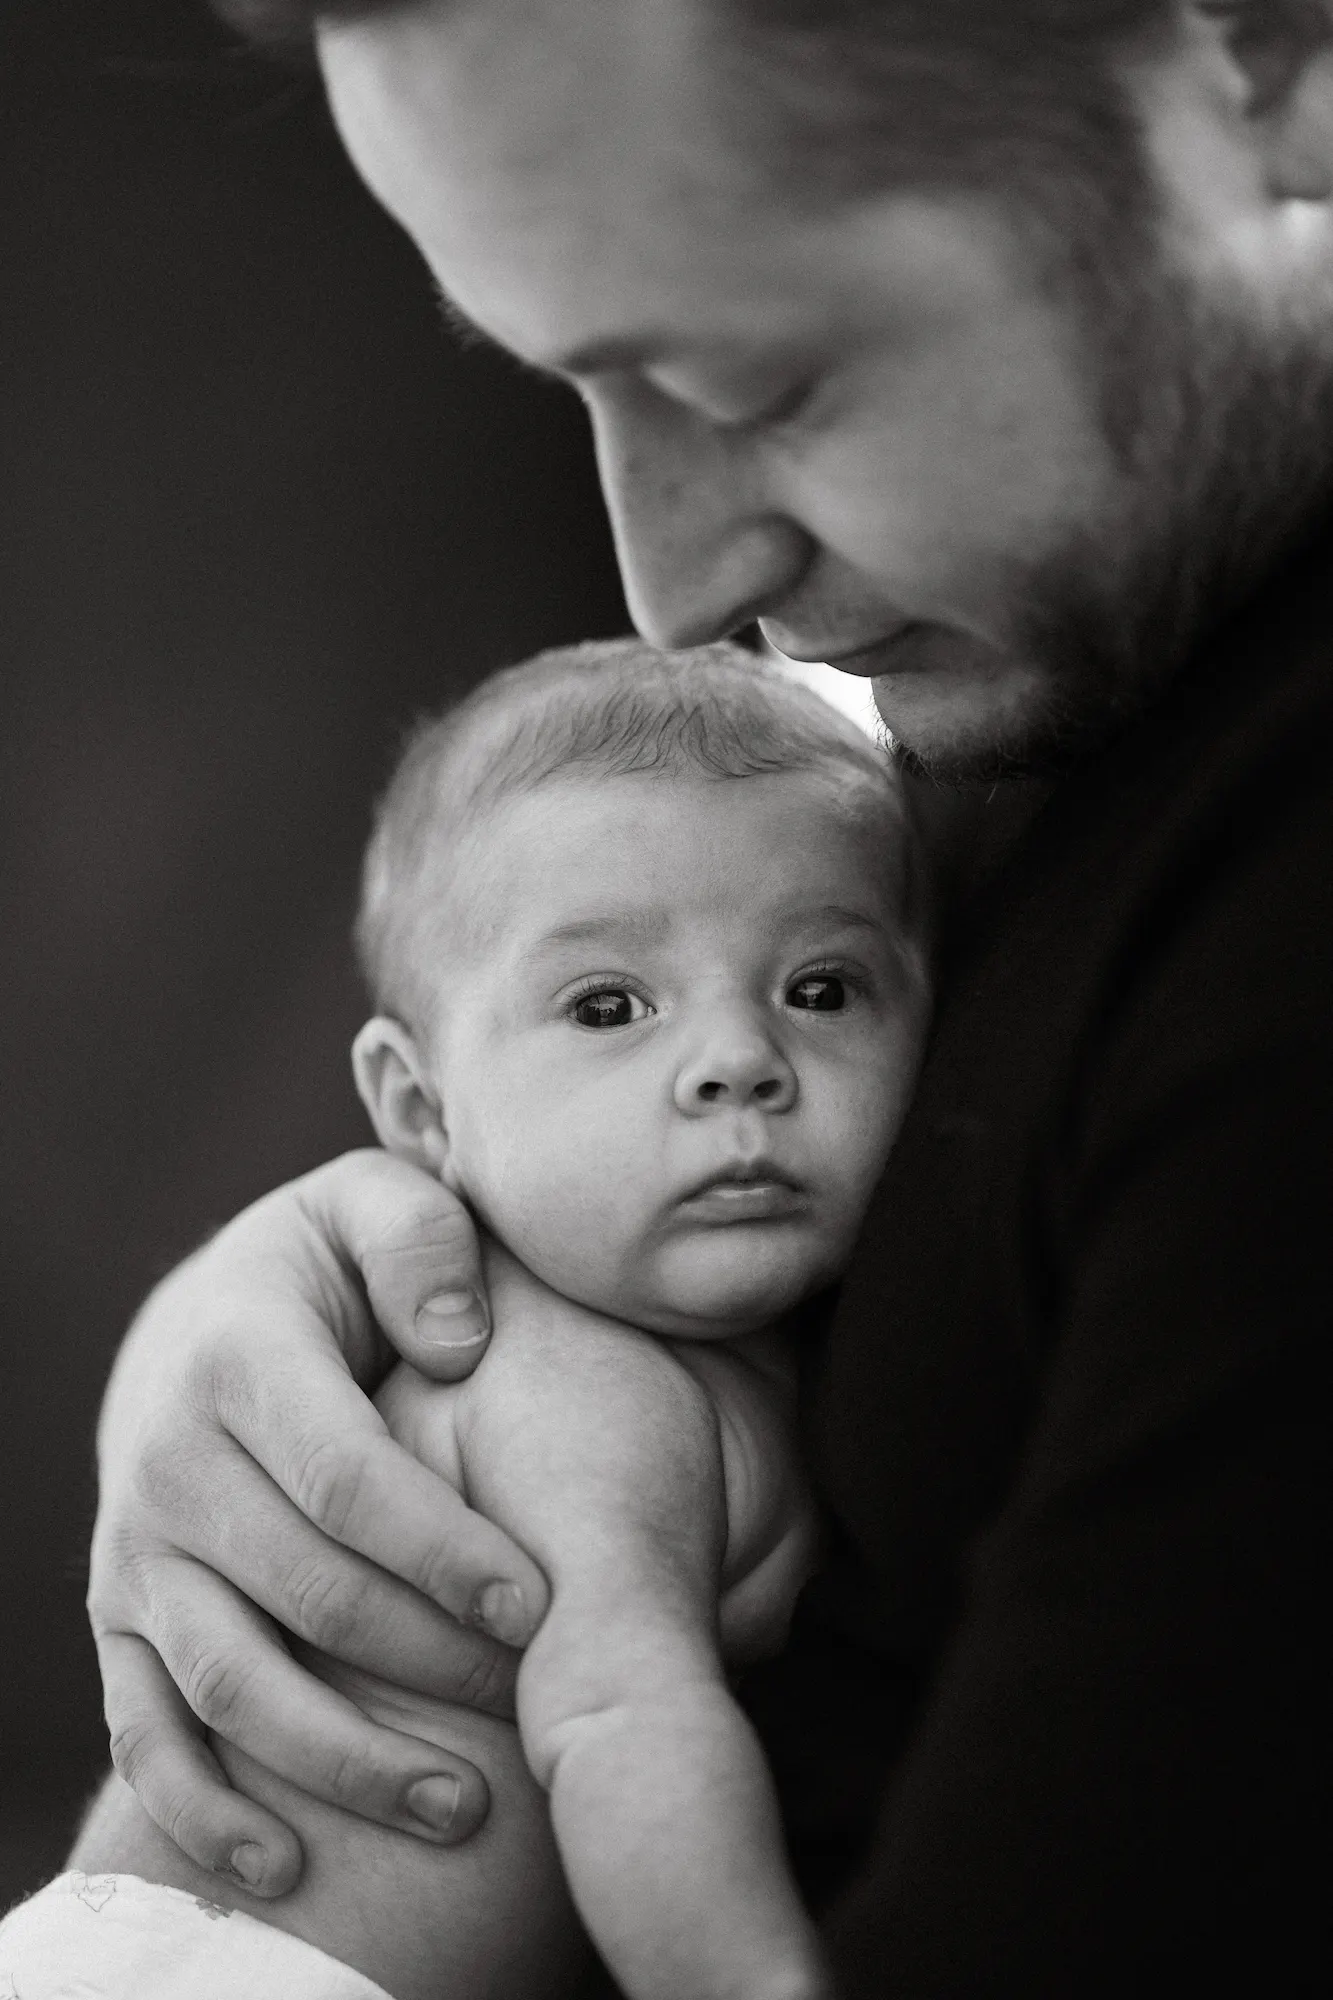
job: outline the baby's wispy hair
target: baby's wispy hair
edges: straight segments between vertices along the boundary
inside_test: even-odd
[[[356,937],[359,960],[376,1006],[419,1028],[432,1011],[428,966],[441,903],[455,887],[461,835],[498,802],[571,774],[700,776],[738,781],[782,771],[821,770],[836,776],[848,810],[883,818],[888,864],[897,865],[904,932],[918,937],[924,925],[922,884],[908,812],[890,755],[829,703],[772,665],[729,643],[665,653],[633,638],[557,648],[489,677],[465,698],[412,727],[378,807],[364,868]]]

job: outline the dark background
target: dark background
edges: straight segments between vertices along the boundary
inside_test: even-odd
[[[362,1011],[347,940],[368,807],[403,721],[492,668],[545,644],[625,627],[578,404],[488,353],[450,347],[415,255],[359,189],[336,147],[314,85],[237,52],[196,0],[0,0],[0,1322],[3,1524],[0,1546],[0,1908],[55,1866],[105,1756],[95,1664],[82,1613],[95,1408],[118,1336],[149,1284],[211,1227],[276,1182],[367,1136],[348,1079],[346,1048]]]

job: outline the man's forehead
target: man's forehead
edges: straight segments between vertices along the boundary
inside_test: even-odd
[[[713,205],[724,199],[728,183],[744,173],[745,149],[730,147],[732,173],[721,156],[700,158],[700,142],[719,140],[729,120],[715,115],[712,65],[699,45],[705,14],[684,0],[459,0],[415,0],[414,4],[323,27],[318,42],[340,116],[364,126],[363,144],[387,171],[401,155],[431,150],[439,171],[452,170],[462,193],[468,170],[491,183],[523,185],[525,204],[575,170],[587,175],[591,197],[595,168],[615,165],[623,172],[641,171],[673,195]]]
[[[839,339],[892,339],[895,320],[907,329],[921,299],[947,313],[958,286],[977,282],[976,238],[994,227],[984,199],[952,196],[944,227],[939,196],[908,193],[815,205],[787,200],[772,180],[729,176],[716,162],[734,143],[715,131],[685,142],[631,114],[614,90],[616,124],[585,116],[564,153],[555,142],[565,112],[557,105],[544,137],[541,121],[563,89],[578,97],[587,81],[542,64],[534,81],[518,61],[513,106],[501,87],[468,87],[466,51],[454,62],[451,14],[413,8],[325,35],[324,57],[333,103],[353,158],[374,191],[417,243],[434,274],[449,313],[537,367],[583,378],[602,370],[668,367],[683,354],[704,366],[817,360],[835,328]]]
[[[687,33],[667,33],[661,24],[694,16],[679,0],[630,1],[607,9],[599,0],[541,0],[532,8],[489,2],[454,9],[420,5],[324,31],[321,49],[334,110],[354,160],[372,188],[418,244],[444,289],[465,314],[520,354],[530,349],[529,322],[543,319],[545,347],[579,346],[595,320],[650,341],[686,300],[736,302],[748,323],[771,320],[794,276],[828,284],[827,222],[755,167],[738,125],[713,102],[715,80]],[[633,314],[618,294],[634,292]]]

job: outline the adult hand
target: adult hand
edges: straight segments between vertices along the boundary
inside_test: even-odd
[[[294,1833],[229,1785],[206,1740],[208,1730],[318,1797],[433,1841],[464,1840],[482,1823],[489,1803],[483,1778],[471,1763],[378,1725],[291,1659],[279,1628],[398,1684],[499,1714],[511,1714],[517,1655],[543,1617],[549,1596],[542,1573],[518,1547],[395,1443],[367,1397],[397,1352],[435,1380],[465,1377],[484,1351],[489,1332],[475,1235],[465,1209],[426,1174],[381,1152],[354,1152],[257,1202],[171,1276],[148,1300],[114,1368],[100,1429],[101,1504],[93,1540],[89,1608],[103,1676],[113,1761],[156,1823],[199,1865],[240,1876],[256,1894],[282,1895],[299,1879],[303,1857]]]

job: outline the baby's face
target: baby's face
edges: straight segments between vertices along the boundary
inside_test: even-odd
[[[567,776],[498,806],[475,831],[463,859],[468,940],[442,949],[431,1067],[448,1137],[447,1174],[497,1237],[554,1289],[621,1319],[670,1336],[718,1337],[765,1323],[840,1273],[904,1110],[924,1031],[927,998],[919,953],[901,939],[884,823],[851,814],[831,774],[784,773],[741,779]]]

